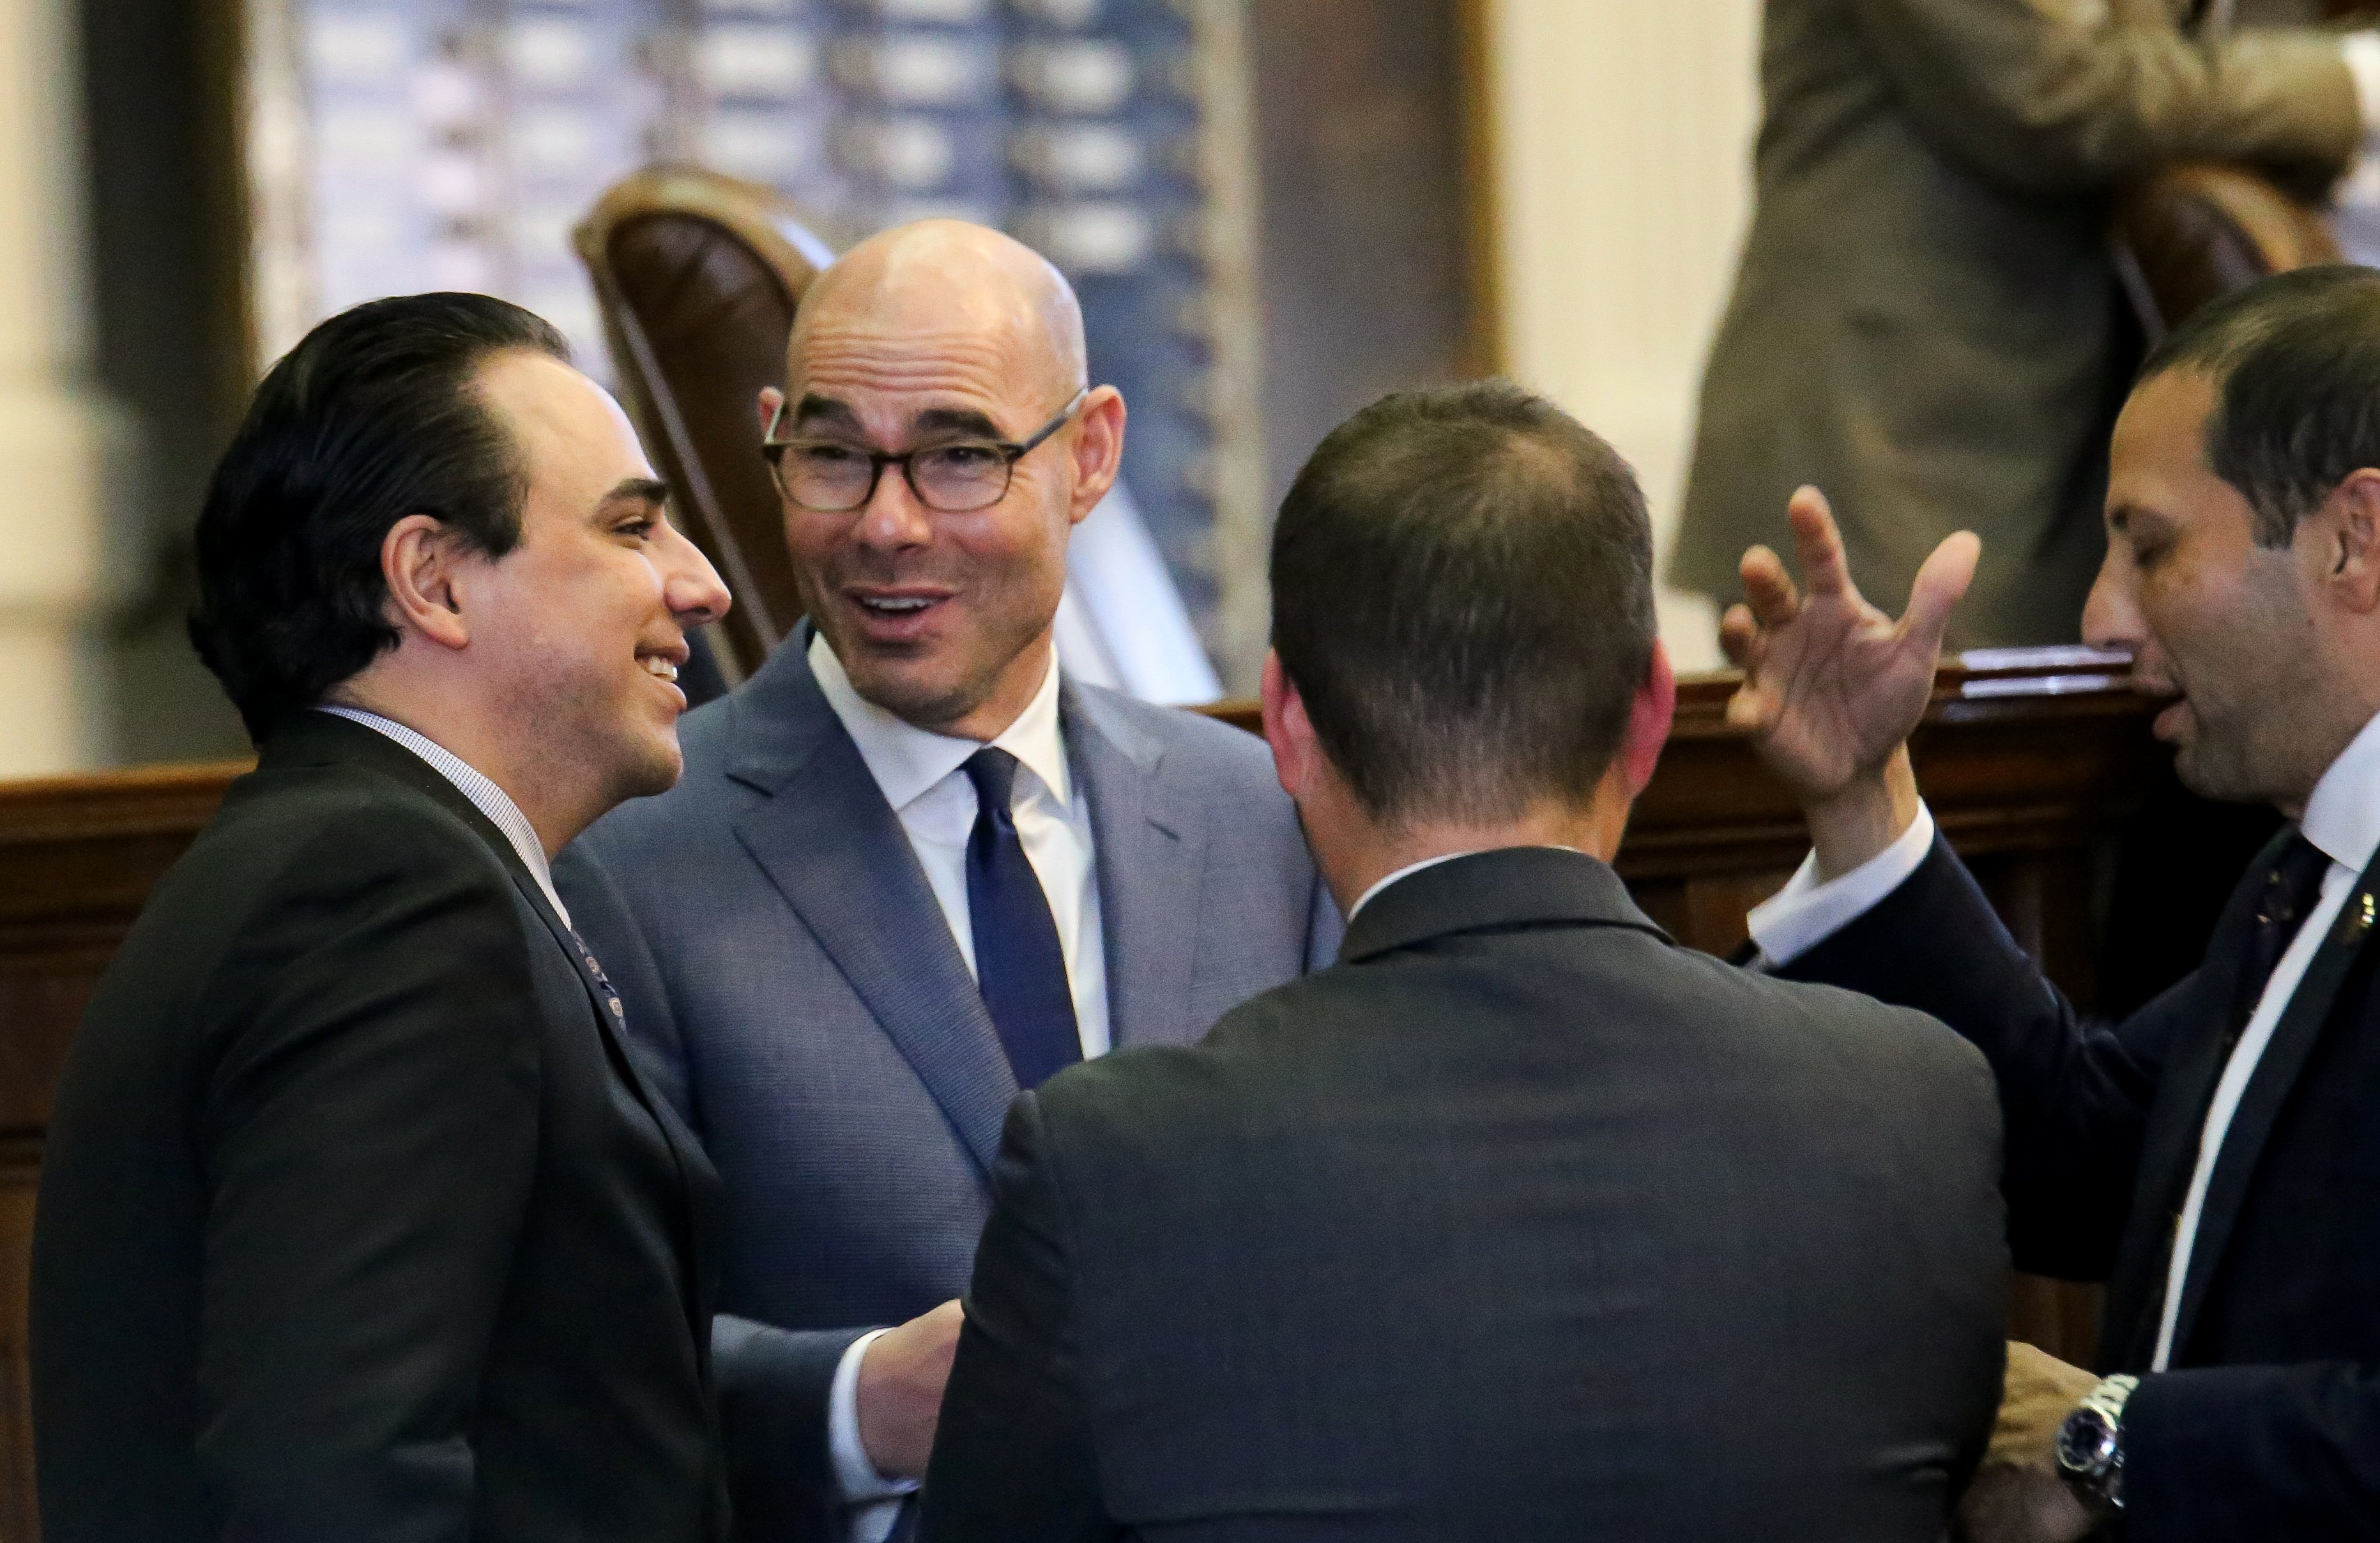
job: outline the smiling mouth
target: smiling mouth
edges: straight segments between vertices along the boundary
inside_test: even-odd
[[[889,617],[900,617],[917,614],[941,602],[935,597],[880,597],[857,596],[854,599],[863,610],[872,614]]]
[[[661,680],[674,683],[678,677],[678,665],[667,659],[658,655],[644,655],[639,657],[639,662],[648,674]]]

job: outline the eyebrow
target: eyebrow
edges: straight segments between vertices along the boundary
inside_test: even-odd
[[[610,490],[597,502],[596,510],[598,516],[613,505],[624,502],[662,505],[668,502],[671,492],[669,484],[660,480],[646,478],[630,478],[624,480]]]
[[[995,440],[1002,438],[1000,428],[984,413],[973,408],[929,407],[918,413],[910,424],[911,432],[921,435],[955,434]],[[792,414],[796,430],[824,426],[857,430],[858,418],[850,407],[843,402],[813,394],[803,396]]]
[[[804,395],[796,406],[793,417],[795,427],[799,428],[811,426],[820,419],[830,420],[839,426],[856,426],[856,416],[847,405],[836,400],[812,394]]]

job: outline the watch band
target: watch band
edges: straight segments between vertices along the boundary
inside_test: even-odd
[[[2099,1382],[2060,1426],[2055,1443],[2055,1457],[2062,1477],[2091,1513],[2102,1521],[2119,1515],[2124,1508],[2122,1419],[2127,1403],[2139,1385],[2139,1377],[2117,1374]]]

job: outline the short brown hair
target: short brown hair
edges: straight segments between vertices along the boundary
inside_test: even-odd
[[[2140,383],[2177,370],[2204,373],[2218,390],[2218,403],[2206,422],[2205,457],[2210,470],[2241,493],[2252,506],[2253,539],[2266,549],[2289,546],[2299,525],[2354,470],[2380,465],[2380,273],[2356,264],[2330,264],[2277,274],[2206,304],[2161,342],[2141,366]]]
[[[1505,381],[1391,395],[1357,414],[1325,438],[1301,471],[1281,508],[1271,551],[1272,643],[1329,756],[1373,819],[1392,822],[1427,819],[1482,822],[1514,817],[1548,796],[1584,802],[1600,780],[1622,741],[1634,695],[1647,675],[1656,636],[1649,518],[1633,471],[1610,445],[1549,402]]]

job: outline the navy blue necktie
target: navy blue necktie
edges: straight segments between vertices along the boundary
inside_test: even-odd
[[[1081,1057],[1080,1036],[1060,939],[1045,891],[1021,844],[1013,816],[1012,796],[1019,761],[1006,751],[986,746],[964,766],[978,796],[978,811],[967,848],[965,870],[972,935],[980,991],[1020,1087],[1029,1090]]]
[[[2262,892],[2237,983],[2232,1009],[2227,1027],[2227,1046],[2237,1042],[2255,1011],[2274,972],[2309,911],[2318,903],[2322,881],[2331,866],[2331,859],[2300,832],[2291,834],[2263,882]]]

